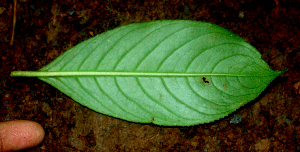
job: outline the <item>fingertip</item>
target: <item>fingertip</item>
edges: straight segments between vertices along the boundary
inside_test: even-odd
[[[33,121],[23,120],[13,120],[11,121],[1,122],[0,125],[0,151],[13,151],[25,149],[30,148],[36,146],[42,142],[45,136],[45,132],[41,125],[38,123]]]

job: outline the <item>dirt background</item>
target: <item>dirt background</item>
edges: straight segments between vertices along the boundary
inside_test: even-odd
[[[205,151],[293,151],[300,150],[300,76],[299,71],[300,55],[299,51],[300,45],[299,35],[300,15],[300,2],[296,0],[223,0],[191,1],[171,0],[157,1],[147,0],[143,2],[119,0],[113,1],[108,0],[104,1],[92,0],[81,1],[77,0],[54,1],[46,0],[17,0],[17,17],[13,45],[11,46],[9,42],[12,36],[13,24],[13,0],[1,0],[0,3],[1,85],[0,121],[23,119],[36,121],[44,127],[46,134],[44,141],[38,146],[27,151],[31,152],[40,151]],[[14,70],[37,70],[49,63],[59,55],[80,42],[105,31],[131,23],[165,19],[181,19],[211,22],[226,28],[244,38],[262,53],[262,57],[274,70],[282,70],[288,68],[288,71],[272,82],[266,90],[256,99],[227,117],[212,123],[187,127],[165,127],[148,124],[138,124],[125,121],[100,114],[80,105],[53,87],[35,78],[12,78],[8,75]],[[241,121],[233,121],[234,118],[241,118]]]

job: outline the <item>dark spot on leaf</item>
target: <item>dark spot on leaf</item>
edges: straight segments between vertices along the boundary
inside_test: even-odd
[[[207,84],[211,84],[210,83],[207,79],[206,81],[206,77],[202,77],[201,79],[203,83]]]

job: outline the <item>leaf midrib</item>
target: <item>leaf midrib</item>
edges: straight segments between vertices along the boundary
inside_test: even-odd
[[[238,77],[264,77],[275,76],[281,73],[282,72],[277,71],[276,73],[258,74],[238,74],[218,73],[177,73],[169,72],[171,73],[165,72],[109,72],[89,71],[51,71],[47,72],[41,71],[13,71],[12,73],[11,71],[11,76],[15,76],[15,77],[19,76],[28,77],[56,77],[77,76],[115,76],[136,77],[191,77],[212,76],[217,76]]]

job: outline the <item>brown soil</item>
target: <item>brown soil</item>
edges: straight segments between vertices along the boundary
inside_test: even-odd
[[[300,2],[296,0],[218,0],[194,2],[175,0],[154,1],[148,0],[144,2],[119,0],[115,1],[105,1],[89,0],[85,1],[71,0],[59,1],[39,0],[19,0],[17,4],[17,17],[13,45],[9,44],[12,34],[13,26],[13,0],[2,0],[0,2],[1,86],[0,121],[23,119],[38,121],[44,128],[47,134],[44,140],[38,147],[27,150],[31,152],[38,151],[293,151],[300,150],[300,76],[299,72],[300,56],[299,50],[300,46],[300,28]],[[232,31],[244,38],[262,53],[262,57],[273,69],[280,70],[288,68],[289,70],[270,84],[268,88],[256,99],[227,117],[216,122],[190,127],[169,127],[132,123],[100,114],[80,105],[53,87],[35,78],[12,78],[8,75],[14,70],[37,70],[49,63],[66,50],[88,38],[119,26],[132,23],[165,19],[183,19],[204,21],[214,23]],[[242,121],[235,124],[229,121],[236,116],[242,116]]]

